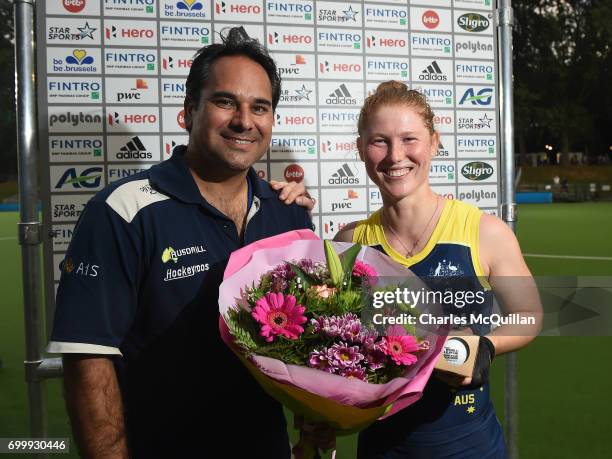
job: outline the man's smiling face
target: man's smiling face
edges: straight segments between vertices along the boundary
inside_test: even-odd
[[[190,133],[189,150],[200,156],[207,165],[214,169],[230,169],[236,171],[244,171],[263,156],[270,144],[273,123],[272,90],[270,79],[262,66],[245,56],[228,56],[217,59],[211,66],[210,76],[203,86],[197,108],[192,102],[188,102],[185,108],[185,122]]]

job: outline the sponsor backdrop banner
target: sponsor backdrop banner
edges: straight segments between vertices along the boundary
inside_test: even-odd
[[[187,142],[182,108],[186,78],[196,49],[219,41],[228,28],[242,24],[250,35],[265,45],[276,61],[284,82],[270,149],[255,167],[262,178],[303,182],[318,200],[312,216],[319,236],[331,239],[346,223],[366,217],[382,205],[380,193],[367,176],[356,150],[356,123],[362,102],[383,80],[396,79],[425,94],[436,114],[435,124],[441,135],[439,150],[431,166],[430,177],[434,190],[450,199],[459,198],[496,214],[499,203],[499,131],[496,30],[493,16],[495,0],[372,0],[368,1],[252,0],[51,0],[37,3],[39,125],[41,134],[41,176],[46,243],[45,252],[47,302],[52,305],[61,262],[76,222],[87,200],[107,184],[140,171],[169,158],[175,146]]]

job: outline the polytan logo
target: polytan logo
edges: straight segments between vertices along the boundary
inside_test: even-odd
[[[433,83],[440,82],[453,82],[452,61],[448,60],[436,59],[432,60],[428,59],[413,59],[412,64],[413,70],[419,82],[429,82]]]
[[[416,90],[425,95],[429,104],[433,107],[452,108],[454,105],[454,92],[452,86],[432,85],[415,85],[412,89]]]
[[[273,135],[271,140],[270,151],[270,155],[271,159],[312,159],[316,158],[317,148],[317,140],[315,135],[303,135],[299,136],[293,135]]]
[[[101,92],[102,86],[100,78],[49,77],[47,80],[47,95],[49,103],[99,103],[101,100]]]
[[[296,164],[290,164],[285,168],[284,173],[284,177],[285,181],[289,182],[293,182],[300,183],[304,180],[304,170],[300,165]]]
[[[469,107],[476,108],[483,107],[492,108],[495,106],[494,101],[493,87],[468,87],[463,89],[463,94],[458,101],[457,105],[463,107]]]
[[[284,2],[266,1],[266,19],[267,23],[298,24],[313,24],[313,14],[314,10],[312,1],[302,1]]]
[[[212,17],[211,12],[211,1],[195,0],[162,0],[160,7],[160,16],[170,18],[210,19]]]
[[[107,48],[104,53],[105,65],[105,73],[110,74],[155,74],[157,67],[157,52],[149,49],[128,49],[122,50],[118,48],[113,49]]]
[[[160,144],[158,135],[135,135],[133,136],[107,136],[108,156],[110,161],[160,161]]]
[[[80,194],[71,196],[52,194],[51,197],[51,218],[53,222],[77,221],[86,204],[92,196],[91,194],[87,195]]]
[[[320,155],[322,159],[326,159],[349,160],[353,161],[358,158],[357,146],[356,141],[356,136],[352,135],[320,135]]]
[[[449,159],[455,157],[455,140],[454,136],[444,135],[440,137],[438,148],[436,154],[436,159]]]
[[[319,78],[324,79],[355,80],[363,80],[363,70],[362,57],[358,56],[336,55],[318,55],[318,74]]]
[[[48,122],[49,132],[68,132],[72,133],[76,131],[81,132],[102,132],[102,114],[100,113],[101,107],[94,106],[90,108],[70,106],[49,106],[48,111]]]
[[[454,130],[454,112],[451,110],[436,110],[433,120],[435,129],[442,133],[452,133]]]
[[[100,34],[99,32],[100,24],[99,20],[70,18],[57,18],[47,17],[47,23],[46,34],[47,44],[72,44],[81,46],[96,45],[100,45]]]
[[[193,51],[189,50],[173,50],[161,49],[161,66],[163,75],[178,75],[187,76],[193,62]]]
[[[134,78],[106,78],[106,103],[113,104],[155,104],[159,102],[157,81],[144,78]]]
[[[316,108],[290,108],[280,107],[276,109],[275,118],[275,132],[316,132],[317,128]]]
[[[215,20],[247,21],[262,22],[263,20],[263,9],[261,0],[215,0]]]
[[[497,198],[497,185],[480,185],[474,186],[458,186],[458,197],[460,200],[479,207],[495,207],[498,205]]]
[[[469,162],[460,162],[459,167],[460,167],[461,175],[465,181],[494,181],[495,168],[494,165],[483,161],[473,161]]]
[[[437,28],[440,22],[440,18],[436,11],[432,10],[427,10],[422,13],[421,19],[424,26],[428,29],[433,30]]]
[[[362,83],[349,82],[323,81],[319,81],[319,105],[335,105],[352,106],[361,105],[363,102],[363,87]]]
[[[441,184],[454,183],[456,178],[456,170],[455,165],[453,161],[433,161],[430,165],[430,170],[429,177],[430,183],[435,184]]]
[[[357,132],[357,122],[359,115],[359,109],[354,109],[346,108],[342,109],[336,108],[331,109],[319,108],[319,128],[321,132]]]
[[[314,56],[302,54],[271,53],[271,55],[275,61],[280,75],[283,80],[288,79],[298,79],[315,78],[315,73]]]
[[[315,87],[314,82],[306,81],[286,81],[283,85],[280,95],[279,103],[283,105],[316,105]]]
[[[93,48],[81,49],[83,48],[65,48],[49,47],[47,50],[47,73],[82,73],[91,74],[100,73],[100,50]]]
[[[82,166],[84,165],[75,165],[63,166],[50,166],[50,173],[51,191],[71,192],[90,191],[95,191],[101,189],[104,184],[103,181],[104,169],[102,165]]]
[[[349,188],[337,190],[332,189],[325,192],[322,197],[322,212],[327,213],[367,212],[365,196],[366,190],[364,189],[355,189]]]
[[[185,97],[186,89],[186,84],[185,79],[162,79],[161,88],[162,86],[162,103],[178,104],[182,105]]]
[[[361,31],[353,30],[344,30],[317,28],[317,50],[320,52],[332,52],[361,53],[362,47],[362,36]]]
[[[153,164],[144,164],[128,164],[119,166],[115,165],[111,165],[107,166],[107,171],[108,183],[112,183],[118,180],[137,174],[146,170],[150,168]]]
[[[394,79],[398,80],[408,78],[409,65],[406,59],[400,58],[366,56],[366,79],[383,80],[387,80]]]
[[[190,48],[196,48],[201,46],[210,44],[211,40],[211,30],[209,26],[202,24],[189,23],[171,22],[160,22],[160,42],[162,46],[168,46]]]
[[[365,169],[362,163],[351,161],[345,162],[330,162],[320,163],[322,181],[322,185],[330,186],[343,187],[361,185],[365,185]]]
[[[306,51],[314,51],[314,28],[290,28],[274,26],[268,26],[267,42],[269,50]]]
[[[487,32],[490,27],[490,19],[486,17],[479,13],[472,12],[466,13],[461,14],[461,12],[455,11],[455,15],[457,18],[456,23],[459,28],[467,32],[476,33],[480,33]]]
[[[163,135],[163,155],[162,160],[168,159],[172,155],[174,148],[180,145],[186,145],[189,139],[187,135]]]
[[[368,52],[373,53],[395,55],[400,54],[407,54],[408,48],[408,34],[404,32],[377,31],[375,32],[368,32],[366,43]]]
[[[166,133],[182,133],[185,131],[186,127],[184,115],[184,108],[181,106],[162,106],[163,132]]]
[[[360,8],[356,4],[336,3],[317,1],[317,24],[320,25],[338,26],[351,27],[361,27],[362,21]]]
[[[155,6],[156,2],[155,0],[104,0],[104,12],[105,16],[141,17],[154,17],[156,12]]]
[[[450,57],[452,52],[452,35],[437,35],[417,33],[411,33],[411,45],[412,55],[419,56],[437,56]]]
[[[496,145],[497,141],[495,136],[467,136],[457,136],[457,156],[460,158],[473,158],[492,157],[496,155]]]
[[[487,83],[491,84],[494,80],[494,70],[493,63],[474,61],[455,61],[455,77],[457,83]]]
[[[81,161],[86,162],[103,161],[104,157],[103,138],[102,136],[49,136],[49,158],[51,162],[76,162]]]
[[[494,59],[494,46],[492,37],[480,36],[469,36],[457,35],[455,38],[455,58],[471,58]]]
[[[104,20],[105,45],[140,45],[144,40],[149,41],[157,41],[157,24],[149,21],[112,20]]]
[[[496,133],[495,113],[490,111],[461,111],[457,110],[457,132],[462,133]]]
[[[389,29],[397,29],[406,30],[407,24],[408,12],[406,6],[397,6],[397,7],[385,5],[365,5],[364,14],[366,27]]]
[[[159,111],[158,107],[147,107],[143,106],[135,107],[122,107],[116,106],[114,107],[107,107],[107,130],[112,133],[129,132],[159,132]]]

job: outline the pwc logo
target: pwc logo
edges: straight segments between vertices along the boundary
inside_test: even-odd
[[[436,11],[432,10],[426,10],[422,15],[421,19],[424,26],[428,29],[432,30],[437,28],[440,23],[440,18]]]
[[[300,165],[296,164],[290,164],[285,168],[284,173],[284,177],[285,181],[290,182],[294,182],[301,183],[304,179],[304,170]]]

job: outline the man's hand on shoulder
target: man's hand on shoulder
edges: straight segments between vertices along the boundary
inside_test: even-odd
[[[353,234],[356,226],[358,222],[356,221],[348,224],[343,227],[335,236],[333,240],[339,242],[353,242]]]
[[[278,198],[288,205],[295,203],[310,212],[313,210],[316,200],[310,196],[303,183],[275,181],[271,180],[269,183],[274,190],[279,192]]]

